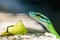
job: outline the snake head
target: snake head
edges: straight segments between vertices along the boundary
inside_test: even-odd
[[[29,15],[38,22],[44,25],[45,27],[49,25],[50,24],[50,20],[44,15],[38,12],[29,12]]]

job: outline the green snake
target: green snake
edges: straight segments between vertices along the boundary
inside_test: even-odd
[[[50,20],[49,19],[49,18],[42,14],[38,12],[29,12],[30,17],[31,17],[37,21],[38,22],[42,24],[42,26],[43,24],[45,28],[51,33],[55,35],[56,35],[57,38],[60,38],[59,34],[57,33]]]

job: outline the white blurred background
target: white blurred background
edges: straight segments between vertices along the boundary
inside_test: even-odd
[[[44,28],[34,20],[31,18],[30,17],[30,16],[24,13],[20,13],[19,15],[19,13],[15,14],[10,13],[0,12],[0,33],[6,31],[7,26],[14,25],[15,25],[18,20],[22,20],[24,24],[27,28],[36,29],[42,31],[44,31]]]

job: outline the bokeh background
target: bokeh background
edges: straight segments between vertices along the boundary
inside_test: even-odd
[[[60,35],[60,1],[58,0],[0,0],[0,12],[9,12],[14,14],[21,13],[27,13],[27,15],[29,11],[31,11],[40,12],[48,17],[52,22],[55,28]]]

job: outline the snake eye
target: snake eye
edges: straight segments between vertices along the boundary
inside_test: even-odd
[[[40,14],[36,14],[36,17],[39,18],[40,18]]]
[[[37,18],[43,18],[43,19],[48,21],[49,20],[45,18],[39,14],[35,14]]]

